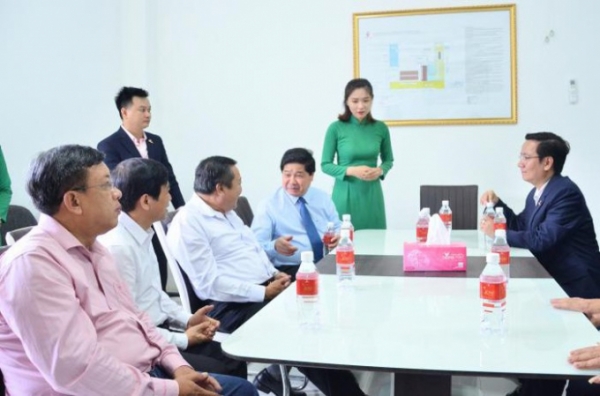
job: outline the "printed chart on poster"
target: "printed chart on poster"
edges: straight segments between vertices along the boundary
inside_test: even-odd
[[[373,116],[391,125],[505,124],[517,123],[515,4],[509,5],[360,13],[354,15],[354,77],[366,78],[372,83],[374,90]]]

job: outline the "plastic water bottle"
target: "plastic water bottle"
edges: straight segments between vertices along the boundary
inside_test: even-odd
[[[298,308],[300,319],[300,324],[308,326],[316,326],[319,322],[319,275],[313,262],[314,256],[312,251],[303,251],[301,254],[301,263],[296,276],[296,289]]]
[[[481,310],[480,330],[483,335],[504,335],[506,331],[506,278],[499,264],[499,255],[496,253],[487,253],[487,263],[480,277],[480,288]]]
[[[492,202],[487,202],[485,208],[483,212],[483,217],[487,216],[487,217],[492,220],[496,220],[495,219],[496,212],[494,210],[494,203]],[[490,250],[493,243],[494,238],[488,236],[484,234],[484,248],[487,252],[488,251]]]
[[[507,242],[506,235],[506,231],[502,229],[496,229],[495,232],[495,237],[491,248],[491,252],[499,254],[499,264],[503,271],[506,278],[507,284],[510,277],[510,248]]]
[[[323,256],[325,256],[329,254],[331,250],[329,246],[332,242],[332,241],[335,237],[335,232],[334,223],[332,222],[328,222],[327,225],[327,229],[323,236],[322,240],[323,244]]]
[[[340,229],[341,230],[348,229],[349,231],[349,237],[351,241],[354,241],[354,228],[351,222],[351,215],[349,214],[343,214],[342,217],[342,223]]]
[[[336,272],[338,279],[338,283],[341,285],[352,284],[355,276],[355,258],[353,242],[350,238],[350,230],[342,228],[341,233],[340,241],[336,249]]]
[[[416,225],[416,238],[417,242],[421,243],[425,243],[427,240],[430,218],[430,208],[422,208],[419,215]]]
[[[449,201],[447,200],[442,200],[442,205],[439,211],[439,215],[442,221],[446,227],[450,234],[452,230],[452,211],[449,205]]]
[[[495,209],[494,224],[494,230],[506,230],[507,228],[507,220],[503,212],[503,207],[498,207]]]

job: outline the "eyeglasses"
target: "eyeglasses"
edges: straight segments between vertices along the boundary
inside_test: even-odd
[[[532,156],[524,154],[520,154],[519,157],[519,161],[525,162],[531,159],[536,158],[541,158],[538,156]]]
[[[73,191],[80,191],[84,192],[89,189],[94,188],[98,188],[102,190],[111,190],[115,188],[115,187],[111,181],[109,181],[104,183],[95,185],[87,186],[83,186],[72,188]]]

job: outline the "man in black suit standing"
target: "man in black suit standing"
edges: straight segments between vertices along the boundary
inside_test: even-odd
[[[139,157],[153,159],[163,164],[168,169],[171,201],[175,209],[184,205],[185,201],[181,192],[172,167],[168,159],[162,139],[158,135],[150,133],[144,130],[149,126],[151,119],[151,106],[148,96],[148,92],[140,88],[128,87],[123,87],[115,97],[115,103],[122,121],[121,127],[117,131],[98,143],[97,149],[105,154],[105,163],[111,171],[122,161],[131,158]],[[158,259],[162,288],[165,289],[167,278],[167,265],[166,258],[158,240],[155,235],[152,241]]]

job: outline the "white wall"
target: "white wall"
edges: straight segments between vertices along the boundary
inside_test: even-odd
[[[192,193],[193,170],[201,158],[217,154],[231,156],[239,161],[245,193],[254,206],[279,184],[278,164],[283,151],[294,146],[312,147],[319,162],[325,129],[341,110],[344,84],[353,77],[352,12],[357,12],[482,4],[469,1],[430,0],[372,1],[345,0],[186,2],[104,0],[99,2],[73,0],[16,2],[0,0],[0,118],[3,124],[1,141],[14,183],[14,202],[31,206],[24,191],[25,170],[34,153],[60,143],[73,142],[92,145],[116,129],[119,121],[111,99],[122,84],[141,85],[150,91],[154,118],[149,130],[163,136],[185,197]],[[600,138],[594,130],[600,83],[600,60],[593,44],[600,33],[595,17],[600,14],[600,3],[595,0],[549,0],[545,1],[521,0],[517,2],[519,124],[511,125],[416,127],[391,127],[395,164],[384,183],[389,228],[412,227],[418,207],[419,184],[478,184],[481,190],[492,187],[518,210],[530,186],[521,180],[516,163],[525,132],[547,130],[562,134],[574,147],[564,170],[582,187],[594,216],[599,216],[600,187],[595,182],[595,154]],[[578,79],[580,102],[576,105],[568,104],[567,86],[570,78]],[[333,180],[319,172],[315,178],[316,185],[330,191]],[[543,40],[551,29],[556,34],[548,44]],[[501,4],[505,1],[489,1],[485,4]]]

